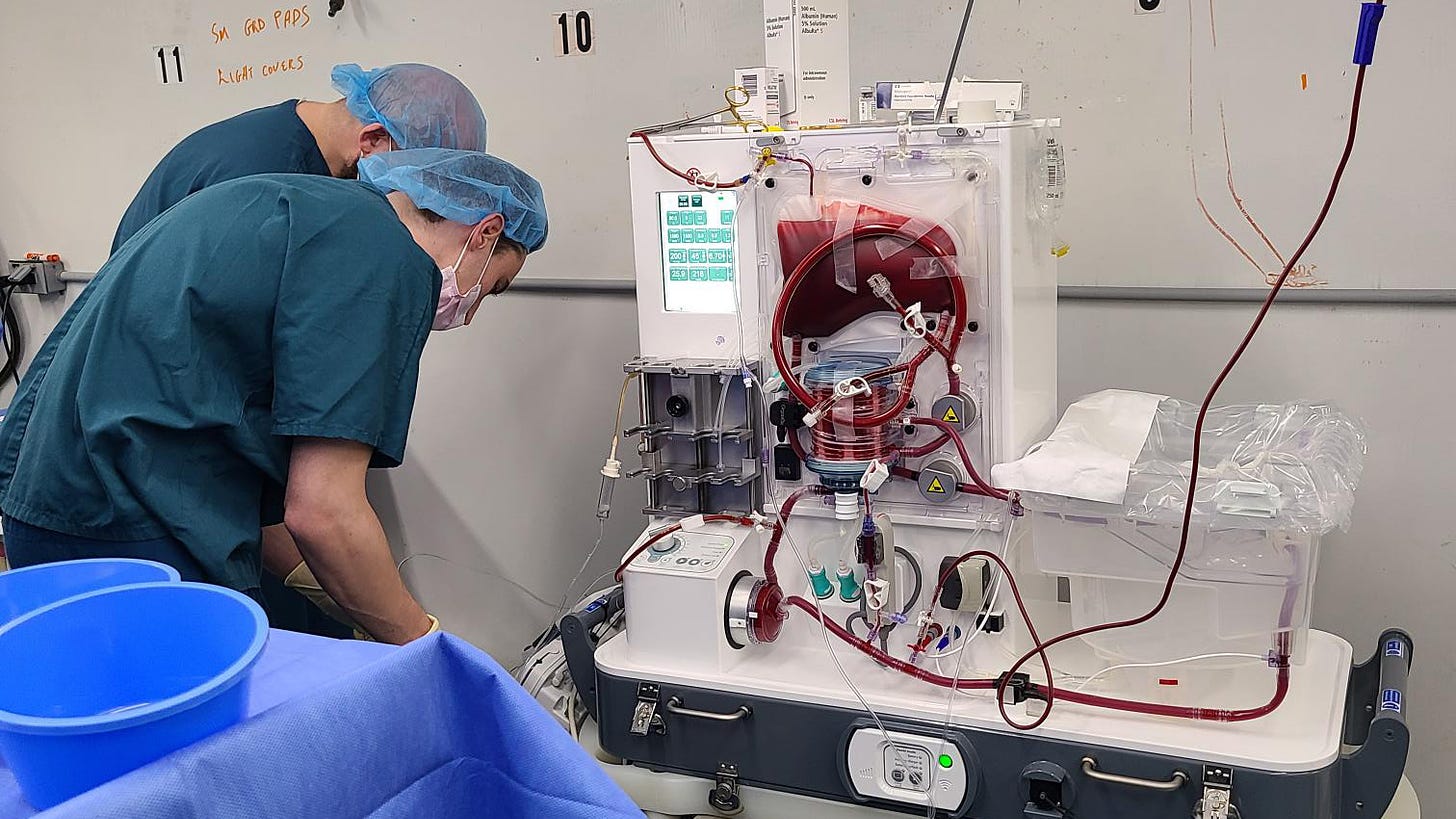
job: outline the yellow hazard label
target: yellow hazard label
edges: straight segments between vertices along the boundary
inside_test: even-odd
[[[948,406],[941,420],[948,423],[954,423],[958,424],[960,420],[953,406]]]
[[[935,494],[945,494],[946,491],[939,477],[934,477],[927,488],[927,492]]]

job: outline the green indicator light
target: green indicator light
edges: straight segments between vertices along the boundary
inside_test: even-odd
[[[954,759],[949,754],[941,754],[938,759],[939,765],[943,768],[950,769],[953,765]]]

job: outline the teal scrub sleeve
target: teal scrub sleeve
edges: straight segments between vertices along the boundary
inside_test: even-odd
[[[348,439],[375,449],[374,467],[392,467],[401,464],[418,381],[420,355],[430,327],[439,278],[437,269],[397,222],[386,234],[360,235],[358,230],[320,231],[288,258],[280,287],[273,334],[274,386],[274,435]],[[408,246],[394,247],[401,235]]]

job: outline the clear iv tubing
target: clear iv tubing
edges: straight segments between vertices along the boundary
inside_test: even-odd
[[[773,315],[770,341],[775,362],[785,385],[797,400],[807,407],[815,406],[816,400],[794,375],[783,348],[784,326],[788,307],[797,289],[807,277],[810,271],[832,252],[838,243],[885,236],[894,236],[920,247],[937,257],[949,260],[954,254],[939,246],[929,235],[914,237],[898,227],[887,224],[865,224],[856,226],[846,235],[832,237],[811,250],[799,263],[786,280]],[[935,351],[929,344],[911,362],[887,369],[894,372],[905,371],[905,377],[898,400],[884,411],[873,416],[856,417],[851,421],[854,427],[882,426],[902,414],[911,399],[917,368]],[[952,274],[946,277],[952,294],[954,316],[945,346],[948,370],[954,365],[954,357],[964,333],[962,322],[968,312],[967,295],[959,276]],[[952,393],[959,390],[959,376],[952,370],[949,376]]]
[[[726,405],[732,377],[726,375],[721,377],[720,388],[720,397],[716,415],[717,445],[718,456],[717,461],[717,469],[721,471],[723,467],[724,437],[724,422]]]

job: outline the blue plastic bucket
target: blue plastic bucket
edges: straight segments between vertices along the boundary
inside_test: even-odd
[[[98,590],[38,609],[0,629],[0,749],[28,802],[43,810],[239,722],[246,714],[250,674],[268,637],[266,617],[259,604],[236,591],[198,583],[160,582]]]
[[[89,559],[44,564],[0,572],[0,627],[32,611],[73,596],[111,587],[141,583],[179,580],[179,573],[172,567],[151,561],[132,559]]]

